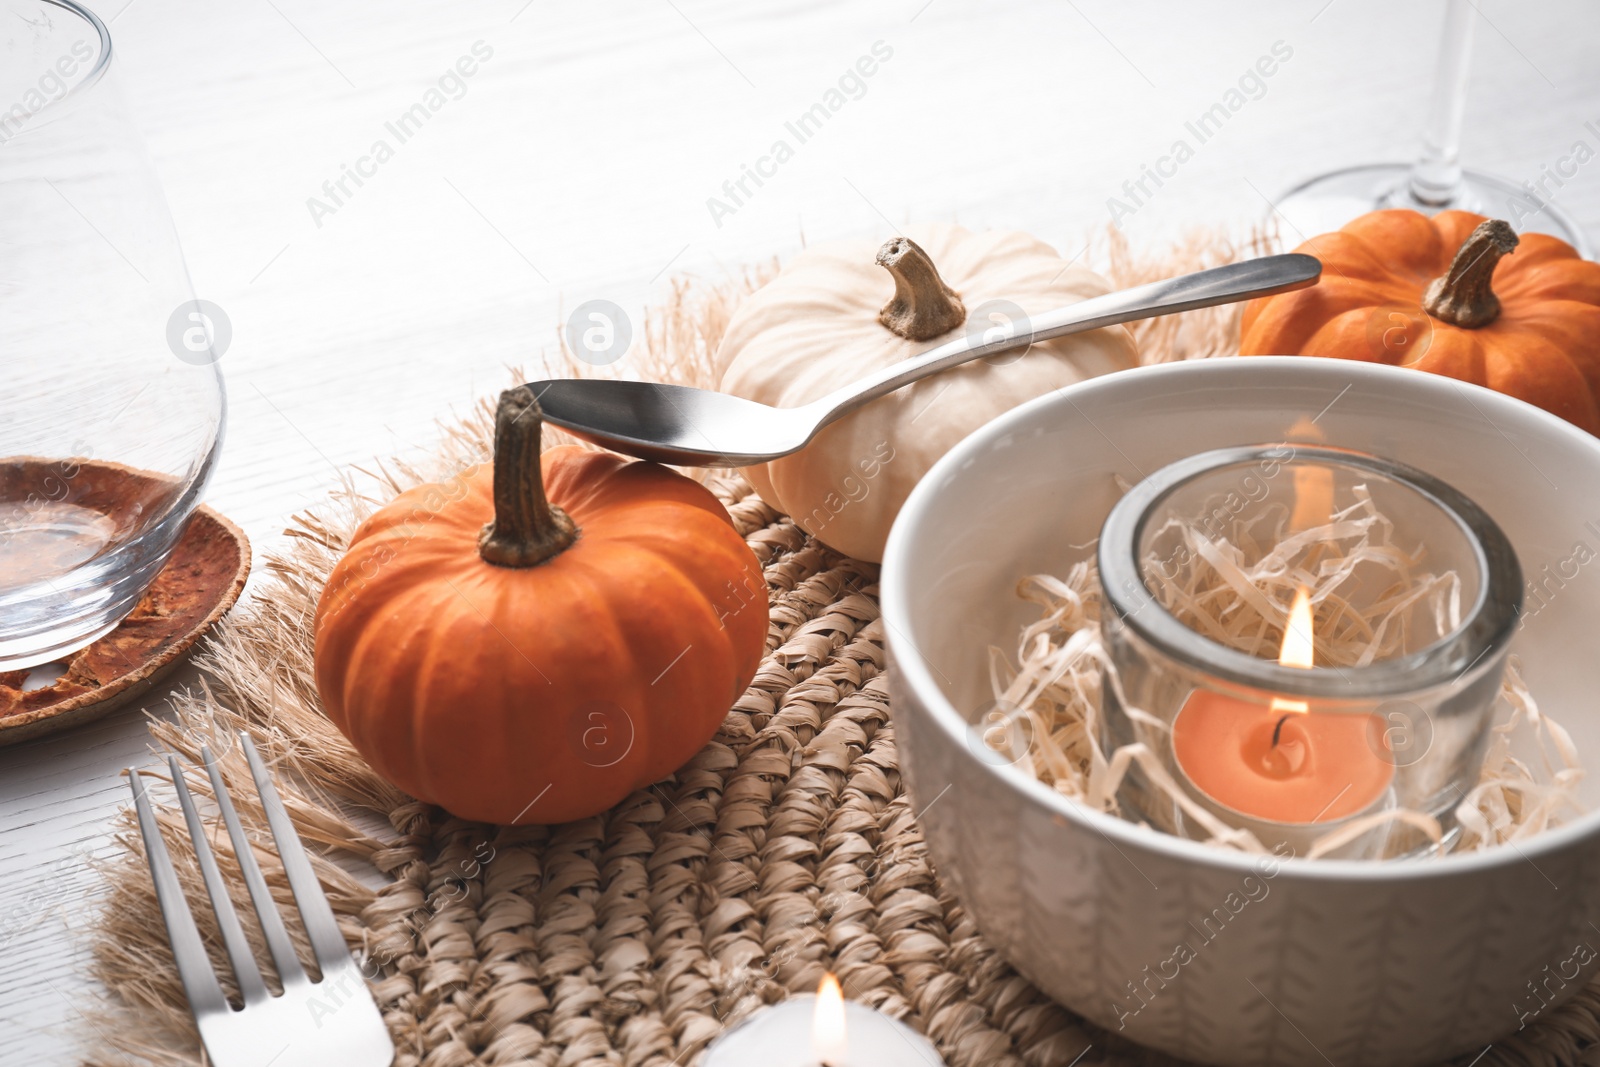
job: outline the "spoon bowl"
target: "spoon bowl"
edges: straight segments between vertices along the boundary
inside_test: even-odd
[[[819,428],[809,408],[776,408],[729,394],[684,386],[644,382],[558,379],[530,383],[547,423],[563,427],[575,435],[628,455],[673,465],[742,467],[760,463],[800,450]]]

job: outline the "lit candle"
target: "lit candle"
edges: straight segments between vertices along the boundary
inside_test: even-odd
[[[1269,846],[1285,839],[1299,848],[1334,823],[1373,810],[1389,791],[1394,765],[1376,750],[1371,738],[1382,736],[1381,723],[1375,733],[1373,715],[1315,711],[1303,700],[1275,697],[1265,706],[1201,688],[1190,694],[1171,726],[1175,761],[1196,791],[1231,822],[1250,827]],[[1313,620],[1308,590],[1298,589],[1284,634],[1279,661],[1283,666],[1310,669],[1314,662]],[[1297,832],[1275,824],[1297,824],[1315,829]]]
[[[826,974],[815,996],[799,996],[758,1012],[725,1032],[709,1046],[700,1067],[827,1067],[943,1067],[943,1061],[927,1038],[899,1022],[864,1005],[844,1000],[836,977]]]
[[[1096,554],[1103,605],[1101,627],[1114,683],[1103,687],[1100,742],[1107,755],[1126,753],[1135,761],[1117,783],[1117,801],[1129,818],[1183,836],[1208,841],[1230,828],[1248,831],[1270,849],[1287,843],[1297,855],[1368,858],[1421,851],[1449,830],[1458,799],[1475,784],[1521,604],[1522,574],[1510,541],[1490,517],[1459,491],[1425,473],[1370,454],[1308,443],[1219,448],[1170,463],[1129,489],[1106,516]],[[1309,595],[1302,590],[1276,664],[1255,654],[1256,612],[1274,613],[1246,583],[1284,568],[1333,580],[1327,593],[1347,625],[1334,640],[1367,641],[1357,664],[1316,670]]]

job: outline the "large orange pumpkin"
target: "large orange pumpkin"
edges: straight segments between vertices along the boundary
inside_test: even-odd
[[[766,586],[760,565],[715,497],[701,485],[663,466],[568,446],[540,453],[540,413],[532,391],[524,386],[501,395],[493,467],[472,467],[452,482],[407,490],[363,523],[329,580],[316,611],[315,676],[327,713],[374,769],[403,790],[466,818],[499,823],[555,823],[593,815],[682,766],[712,737],[732,703],[749,684],[763,652],[768,625]]]
[[[1308,241],[1296,250],[1319,256],[1325,267],[1317,286],[1251,301],[1243,311],[1241,354],[1302,354],[1382,362],[1431,371],[1489,387],[1539,406],[1593,433],[1600,433],[1600,265],[1583,260],[1566,242],[1535,232],[1518,237],[1506,222],[1451,210],[1430,218],[1409,210],[1384,210],[1361,216],[1338,231]]]

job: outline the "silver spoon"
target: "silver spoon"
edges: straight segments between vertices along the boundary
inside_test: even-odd
[[[1124,322],[1180,312],[1303,288],[1316,282],[1321,272],[1320,260],[1305,254],[1283,254],[1227,265],[1095,297],[1030,319],[1008,336],[986,341],[984,333],[973,329],[918,356],[899,362],[800,407],[780,408],[709,390],[657,383],[584,379],[557,379],[529,383],[542,407],[544,420],[618,452],[670,464],[693,466],[750,466],[785,456],[803,448],[824,426],[876,398],[922,378],[973,360],[1040,341]]]

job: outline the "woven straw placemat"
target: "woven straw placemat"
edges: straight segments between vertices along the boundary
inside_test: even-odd
[[[313,684],[311,623],[318,592],[357,521],[402,488],[484,457],[490,428],[486,407],[444,433],[436,463],[424,471],[394,464],[355,477],[322,508],[299,518],[252,601],[224,625],[202,661],[217,683],[176,699],[177,719],[152,723],[156,743],[193,763],[202,742],[229,749],[223,773],[258,841],[270,841],[233,736],[244,728],[273,765],[300,834],[329,855],[315,861],[350,943],[365,953],[403,1067],[532,1064],[549,1067],[690,1065],[724,1026],[792,993],[813,990],[825,969],[838,973],[847,995],[907,1021],[931,1037],[951,1067],[1173,1064],[1089,1025],[1044,996],[996,956],[932,868],[898,770],[873,567],[832,553],[758,498],[737,475],[707,477],[764,566],[771,596],[768,650],[752,685],[731,710],[717,737],[686,767],[601,816],[557,827],[502,828],[466,822],[396,792],[368,768],[321,713]],[[104,865],[108,898],[93,943],[94,970],[111,992],[97,1016],[91,1063],[197,1063],[200,1049],[171,958],[137,834],[124,818],[119,856]],[[700,383],[731,308],[761,277],[717,289],[678,283],[671,303],[646,321],[646,377]],[[1478,1064],[1600,1064],[1600,987],[1590,986],[1573,1002],[1480,1057]],[[1141,324],[1146,359],[1225,354],[1236,342],[1236,307]],[[1138,263],[1113,239],[1100,266],[1121,286],[1230,259],[1234,246],[1200,237],[1164,257]],[[166,840],[193,900],[205,895],[178,813],[162,812]],[[268,959],[225,837],[214,846],[260,959]],[[276,857],[265,847],[257,854],[298,938],[298,925]],[[228,974],[209,907],[195,908],[220,976]],[[346,872],[360,865],[382,874],[376,891]],[[190,790],[205,796],[205,780],[190,776]]]

